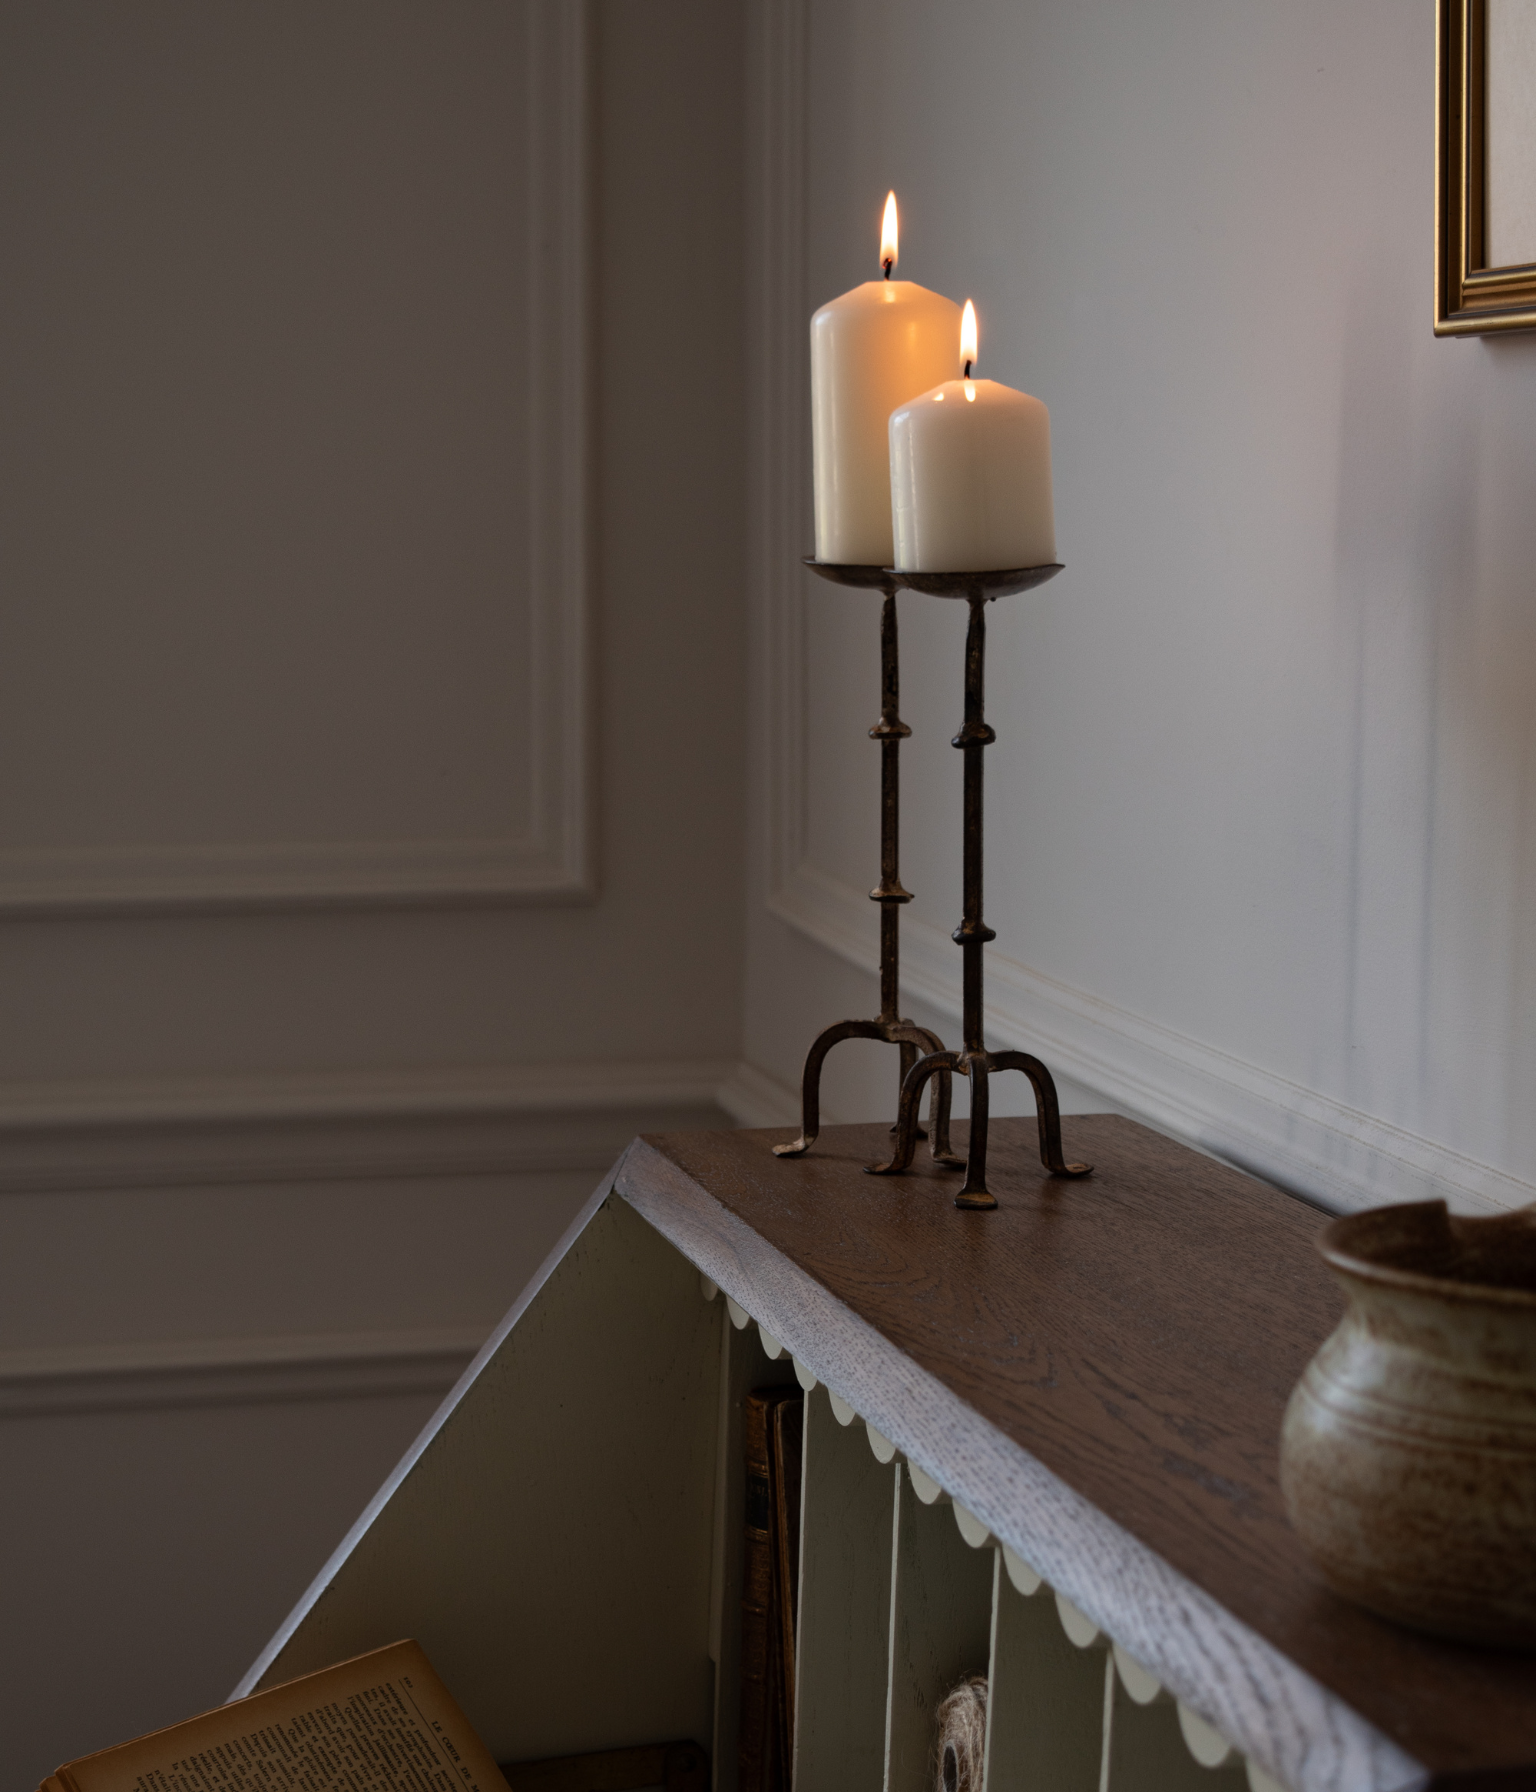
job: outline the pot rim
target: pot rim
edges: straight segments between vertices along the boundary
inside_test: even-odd
[[[1447,1214],[1447,1203],[1439,1199],[1407,1203],[1394,1203],[1337,1217],[1328,1224],[1316,1240],[1316,1249],[1332,1269],[1351,1279],[1401,1291],[1516,1311],[1536,1311],[1536,1289],[1502,1286],[1401,1268],[1373,1260],[1351,1247],[1350,1240],[1365,1224],[1387,1213],[1397,1216]],[[1511,1215],[1456,1216],[1460,1227],[1506,1223]]]

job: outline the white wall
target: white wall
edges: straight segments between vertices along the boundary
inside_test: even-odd
[[[1423,4],[1112,3],[624,0],[207,8],[75,1],[0,9],[1,231],[9,249],[0,318],[0,1483],[6,1544],[0,1756],[23,1787],[60,1759],[223,1695],[624,1138],[640,1126],[783,1118],[807,1041],[828,1020],[874,1011],[875,606],[807,580],[805,326],[813,305],[870,275],[885,188],[903,200],[903,273],[980,306],[984,372],[1042,395],[1054,414],[1061,579],[992,613],[989,892],[993,1036],[1040,1049],[1076,1107],[1120,1106],[1336,1205],[1443,1190],[1466,1205],[1531,1199],[1532,753],[1533,342],[1437,343],[1430,334],[1432,14]],[[912,1011],[955,1032],[960,616],[904,598],[906,963]],[[889,1106],[894,1053],[846,1045],[831,1060],[829,1109],[859,1119]],[[588,335],[570,337],[582,270],[568,223],[531,256],[517,234],[575,192],[588,196]],[[586,387],[590,430],[556,432],[561,452],[529,452],[526,432]],[[740,802],[748,731],[753,747],[745,924]],[[744,713],[748,588],[755,678]],[[559,57],[584,17],[586,60]]]
[[[620,1147],[641,1127],[715,1123],[739,1053],[743,746],[741,20],[700,0],[266,3],[250,9],[73,0],[0,9],[1,226],[9,271],[0,286],[0,1432],[2,1778],[25,1788],[60,1760],[223,1698]]]
[[[979,305],[982,373],[1036,392],[1052,408],[1061,576],[1037,595],[999,603],[989,625],[988,904],[994,1037],[1025,1042],[1101,1097],[1336,1205],[1443,1192],[1466,1204],[1523,1202],[1536,1193],[1536,1118],[1525,1094],[1536,1068],[1536,588],[1535,340],[1443,342],[1432,338],[1433,6],[1262,6],[1200,0],[1081,5],[821,0],[756,10],[759,431],[754,479],[760,753],[747,1055],[784,1080],[818,1025],[874,1006],[871,962],[876,825],[875,602],[812,583],[793,566],[811,537],[805,509],[804,327],[813,306],[875,273],[879,205],[892,185],[902,201],[902,274]],[[904,598],[906,788],[903,848],[912,1001],[954,1031],[960,956],[944,936],[957,919],[961,614],[952,606]],[[842,1046],[831,1103],[846,1113],[889,1099],[884,1082]]]

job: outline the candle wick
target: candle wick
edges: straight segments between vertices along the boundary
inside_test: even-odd
[[[891,277],[895,261],[891,258],[887,258],[883,260],[882,265],[884,272],[884,278],[888,281]]]
[[[968,380],[971,378],[971,372],[973,365],[972,360],[966,360],[964,364],[964,372],[963,377]]]

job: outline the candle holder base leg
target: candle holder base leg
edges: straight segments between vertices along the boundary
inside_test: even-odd
[[[942,1041],[934,1034],[907,1021],[851,1020],[834,1024],[818,1035],[807,1054],[802,1077],[802,1128],[800,1136],[792,1142],[772,1147],[774,1155],[783,1158],[805,1155],[814,1144],[820,1129],[819,1089],[823,1063],[833,1046],[848,1038],[863,1038],[899,1045],[902,1094],[915,1064],[943,1055]],[[949,1139],[951,1081],[946,1071],[936,1086],[930,1106],[931,1154],[935,1162],[948,1167],[961,1167],[965,1160],[953,1153]],[[912,1151],[918,1139],[930,1136],[919,1124],[914,1103],[911,1130]],[[891,1132],[897,1133],[901,1123],[899,1118]]]
[[[1031,1055],[1015,1049],[989,1054],[988,1071],[1016,1069],[1026,1075],[1032,1084],[1036,1100],[1040,1155],[1042,1163],[1052,1175],[1066,1179],[1074,1179],[1091,1174],[1092,1165],[1065,1162],[1061,1141],[1059,1102],[1053,1078],[1047,1067]]]
[[[941,1049],[930,1053],[917,1061],[907,1073],[901,1090],[892,1156],[886,1163],[866,1166],[867,1172],[873,1174],[898,1174],[910,1168],[915,1154],[917,1138],[917,1116],[924,1089],[932,1078],[942,1076],[946,1114],[948,1106],[948,1085],[953,1074],[967,1074],[961,1054]],[[946,1135],[945,1155],[940,1161],[951,1167],[964,1167],[965,1161],[949,1151]],[[938,1158],[937,1141],[934,1154]]]
[[[1017,1069],[1028,1077],[1035,1093],[1041,1162],[1051,1175],[1071,1180],[1091,1174],[1092,1165],[1066,1162],[1061,1143],[1059,1103],[1052,1075],[1041,1061],[1024,1052],[1011,1050],[998,1053],[939,1051],[917,1061],[903,1082],[892,1154],[887,1162],[866,1166],[868,1173],[880,1175],[899,1174],[910,1169],[916,1150],[916,1117],[924,1088],[933,1076],[965,1075],[971,1084],[971,1114],[965,1182],[954,1202],[957,1208],[992,1209],[998,1204],[985,1184],[989,1121],[989,1077],[996,1071]],[[951,1156],[945,1162],[959,1162]]]
[[[966,1053],[965,1069],[970,1081],[970,1118],[965,1182],[954,1201],[956,1208],[974,1210],[994,1210],[998,1204],[986,1185],[986,1173],[989,1121],[989,1074],[993,1064],[986,1053]]]

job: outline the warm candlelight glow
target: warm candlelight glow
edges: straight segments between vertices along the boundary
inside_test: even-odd
[[[968,299],[965,304],[962,315],[960,345],[960,356],[966,379],[970,378],[972,368],[978,357],[978,331],[976,314],[973,302]]]
[[[880,256],[882,266],[888,279],[896,264],[898,259],[898,233],[897,210],[895,195],[893,191],[888,194],[883,213]]]

